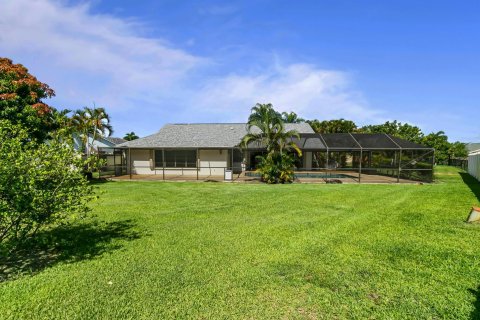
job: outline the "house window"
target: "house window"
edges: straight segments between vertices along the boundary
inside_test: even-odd
[[[159,168],[163,167],[163,154],[162,150],[155,150],[155,158],[154,156],[155,162],[155,167]]]
[[[163,167],[163,163],[165,163],[165,167],[172,168],[196,168],[197,160],[197,154],[196,150],[164,150],[165,159],[164,160],[162,150],[155,150],[155,167]]]

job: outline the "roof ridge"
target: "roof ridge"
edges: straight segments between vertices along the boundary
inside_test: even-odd
[[[247,123],[222,123],[207,122],[203,123],[170,123],[167,125],[230,125],[235,124],[244,125]]]

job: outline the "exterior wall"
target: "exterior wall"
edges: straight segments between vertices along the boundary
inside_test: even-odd
[[[198,172],[199,176],[223,176],[225,168],[230,167],[231,155],[228,149],[223,150],[199,150],[197,155],[199,159],[198,164],[200,168]],[[154,168],[154,151],[150,149],[131,149],[131,161],[129,158],[127,166],[128,166],[127,172],[130,173],[130,160],[131,162],[132,174],[163,174],[163,168]],[[165,174],[174,175],[188,175],[192,176],[197,174],[197,168],[165,168]]]
[[[478,152],[470,154],[468,158],[468,170],[469,174],[476,178],[478,180],[480,180],[480,151],[478,151]]]
[[[130,166],[130,161],[131,163],[132,174],[155,174],[155,171],[153,169],[153,150],[143,149],[131,149],[131,158],[128,162],[128,170],[129,174]]]
[[[230,163],[229,150],[225,149],[226,150],[200,150],[198,155],[199,159],[199,167],[200,165],[199,175],[206,176],[210,175],[219,176],[224,176],[224,167],[229,167]]]

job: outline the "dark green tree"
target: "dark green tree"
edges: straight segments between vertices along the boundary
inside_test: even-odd
[[[321,121],[315,119],[313,120],[308,120],[307,123],[309,123],[313,130],[317,133],[351,133],[357,131],[357,125],[353,121],[342,119],[329,120]]]
[[[443,131],[437,131],[439,132],[429,134],[424,137],[422,141],[424,145],[435,149],[435,157],[436,163],[446,164],[449,158],[450,143],[448,142],[448,138]]]
[[[282,112],[281,115],[281,117],[284,123],[300,123],[305,122],[305,119],[298,117],[298,115],[294,112],[289,112],[291,113],[286,112]]]
[[[450,144],[448,152],[449,156],[450,159],[461,158],[466,158],[468,155],[468,151],[466,145],[466,143],[462,143],[462,142],[457,141]]]
[[[395,120],[391,122],[389,120],[383,124],[375,125],[369,125],[362,127],[359,131],[363,133],[384,133],[408,140],[413,142],[420,143],[423,141],[424,135],[422,131],[419,127],[415,126],[405,123],[398,122]]]
[[[138,137],[133,131],[128,133],[122,138],[128,141],[130,141],[135,140],[140,138]]]

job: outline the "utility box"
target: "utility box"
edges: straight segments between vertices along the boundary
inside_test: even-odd
[[[231,170],[225,170],[224,175],[224,180],[228,181],[232,181],[233,177],[233,171]]]
[[[479,222],[480,220],[480,208],[476,207],[472,207],[472,209],[467,219],[467,222],[471,223],[474,222]]]

